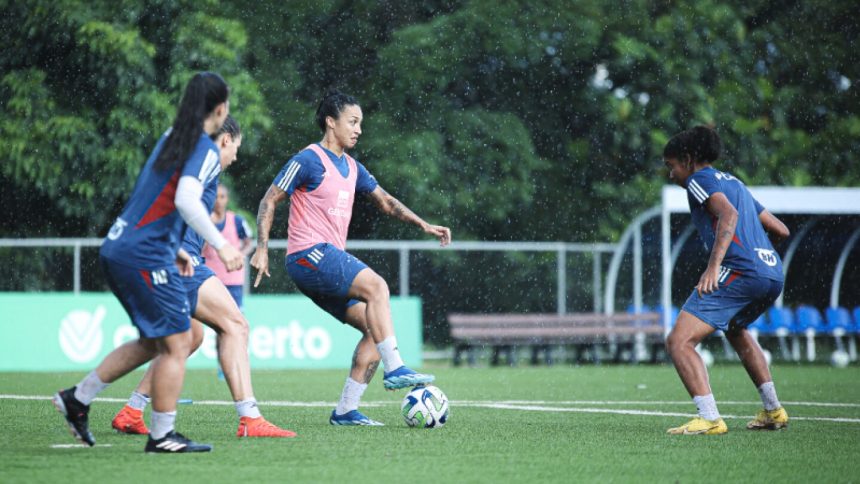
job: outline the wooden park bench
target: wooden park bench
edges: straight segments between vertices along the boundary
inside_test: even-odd
[[[576,347],[580,355],[582,350],[603,343],[616,343],[615,361],[621,360],[621,351],[626,348],[632,349],[636,334],[643,334],[652,346],[662,345],[664,330],[659,312],[638,313],[640,314],[621,313],[610,315],[595,313],[543,314],[539,313],[525,314],[449,314],[447,318],[455,348],[454,355],[454,365],[460,365],[463,352],[467,352],[469,365],[475,363],[474,348],[489,346],[493,348],[491,365],[498,365],[501,353],[506,353],[508,364],[515,365],[515,350],[517,346],[532,346],[532,363],[537,365],[539,352],[543,351],[545,363],[552,364],[551,345],[571,345]],[[591,351],[595,362],[599,362],[598,352]],[[652,361],[656,356],[656,348],[652,353]]]

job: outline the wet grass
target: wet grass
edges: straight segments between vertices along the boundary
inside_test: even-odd
[[[331,427],[326,421],[342,386],[345,371],[258,371],[253,376],[257,395],[266,418],[300,433],[297,439],[236,439],[236,413],[230,404],[204,404],[204,400],[229,401],[226,386],[210,371],[189,372],[183,395],[197,403],[179,406],[178,430],[195,439],[216,446],[211,454],[175,456],[144,455],[145,437],[117,435],[110,428],[110,420],[123,403],[96,401],[91,412],[91,427],[101,447],[55,448],[51,445],[73,443],[62,420],[47,400],[0,400],[3,436],[0,446],[0,482],[435,482],[719,482],[732,481],[845,482],[856,480],[855,454],[860,438],[860,372],[856,366],[840,370],[823,367],[778,366],[773,370],[779,394],[785,405],[793,419],[788,430],[772,433],[745,431],[745,420],[759,408],[757,394],[739,365],[719,365],[711,371],[713,388],[731,432],[717,437],[677,437],[664,434],[666,428],[683,422],[686,417],[661,414],[692,414],[694,410],[672,368],[663,366],[561,366],[550,368],[433,368],[439,385],[451,400],[451,421],[443,429],[408,429],[399,414],[400,399],[406,392],[385,392],[376,380],[366,394],[364,413],[387,424],[381,428]],[[77,381],[82,375],[67,373],[1,373],[0,394],[46,396]],[[136,383],[137,373],[113,385],[101,396],[124,399]],[[814,420],[822,418],[844,418],[847,422]],[[818,403],[849,404],[823,407]],[[306,402],[301,407],[284,402]]]

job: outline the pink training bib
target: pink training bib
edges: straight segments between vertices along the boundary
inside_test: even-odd
[[[204,245],[203,254],[206,264],[226,286],[243,284],[245,275],[245,268],[229,273],[223,263],[217,255],[217,251],[208,244]],[[225,218],[225,225],[221,233],[225,238],[227,242],[237,249],[241,249],[241,240],[238,234],[235,217],[235,213],[227,210]]]
[[[347,154],[346,157],[349,168],[349,175],[345,178],[332,162],[322,148],[315,144],[311,144],[305,149],[311,149],[321,161],[325,170],[322,182],[318,187],[310,192],[300,189],[293,192],[291,199],[288,233],[288,253],[299,252],[320,243],[329,243],[344,251],[351,218],[358,172],[356,161]]]

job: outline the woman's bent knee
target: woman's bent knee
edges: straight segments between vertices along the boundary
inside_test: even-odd
[[[369,299],[388,299],[390,295],[389,288],[385,280],[379,275],[375,275],[374,279],[369,288],[371,293],[367,295]]]

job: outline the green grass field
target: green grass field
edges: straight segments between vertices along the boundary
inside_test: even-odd
[[[236,417],[225,384],[211,371],[189,372],[183,395],[196,403],[180,406],[177,429],[194,439],[215,444],[212,454],[163,456],[143,454],[144,437],[114,434],[109,421],[123,403],[99,400],[93,404],[90,424],[99,446],[92,448],[51,446],[73,443],[63,420],[46,398],[60,387],[76,383],[81,374],[0,373],[0,413],[4,435],[0,444],[0,482],[278,482],[727,482],[857,482],[856,460],[860,443],[860,374],[856,366],[839,370],[821,366],[777,366],[774,371],[778,392],[793,420],[788,430],[767,433],[747,431],[744,423],[759,407],[758,396],[739,365],[723,364],[711,369],[712,385],[731,432],[722,436],[668,436],[665,429],[683,422],[694,410],[671,366],[561,366],[550,368],[430,368],[451,401],[451,420],[443,429],[408,429],[398,412],[403,392],[384,392],[379,376],[365,395],[365,413],[387,424],[380,428],[332,428],[326,420],[342,387],[345,371],[314,371],[254,372],[254,383],[265,417],[300,433],[297,439],[236,439]],[[140,374],[134,374],[110,387],[102,396],[125,400]],[[12,399],[10,395],[37,396],[41,399]]]

